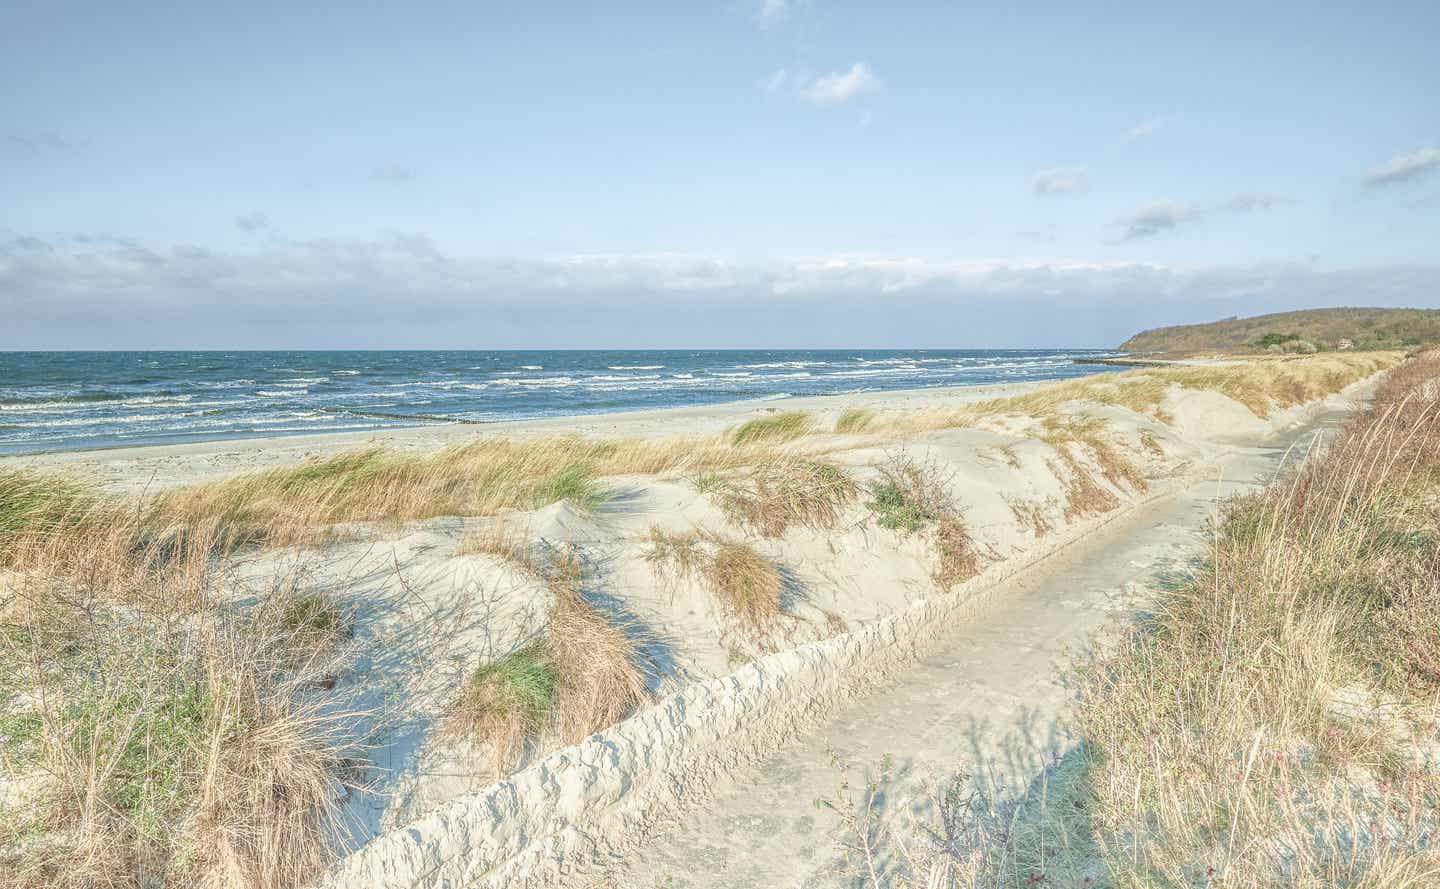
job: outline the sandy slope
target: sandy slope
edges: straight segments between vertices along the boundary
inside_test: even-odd
[[[837,887],[854,885],[832,844],[841,820],[812,801],[835,797],[846,765],[855,779],[878,770],[883,757],[893,760],[893,772],[881,785],[881,810],[886,818],[910,811],[943,775],[969,774],[1003,800],[1037,782],[1043,773],[1064,771],[1063,759],[1074,747],[1063,717],[1072,695],[1061,680],[1063,666],[1088,638],[1113,618],[1124,619],[1145,608],[1154,587],[1204,550],[1203,528],[1218,501],[1269,479],[1295,443],[1295,460],[1320,430],[1338,425],[1346,413],[1337,409],[1260,447],[1239,447],[1215,460],[1216,477],[1190,484],[1112,524],[1028,573],[1009,594],[991,597],[989,605],[902,678],[836,715],[818,730],[752,768],[730,777],[702,809],[676,821],[649,844],[594,877],[593,886],[735,888],[761,886]]]

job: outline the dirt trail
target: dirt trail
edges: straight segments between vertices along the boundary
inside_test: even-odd
[[[834,887],[864,885],[837,873],[832,838],[839,818],[813,805],[816,798],[833,797],[842,778],[830,753],[855,766],[875,766],[888,755],[893,762],[892,778],[884,790],[892,800],[911,796],[928,776],[961,772],[979,776],[1002,796],[1020,789],[1073,746],[1063,719],[1072,694],[1063,684],[1063,666],[1111,618],[1129,616],[1146,607],[1157,585],[1203,552],[1206,521],[1220,500],[1271,478],[1294,443],[1293,460],[1326,429],[1340,425],[1347,413],[1335,411],[1264,447],[1238,448],[1219,461],[1211,477],[1148,505],[1045,563],[1042,573],[1031,574],[1019,594],[996,599],[957,628],[947,642],[895,682],[851,706],[816,731],[721,785],[707,802],[604,871],[591,885],[676,889],[774,887]]]

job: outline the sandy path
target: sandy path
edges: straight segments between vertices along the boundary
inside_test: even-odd
[[[871,695],[753,769],[716,788],[713,798],[595,880],[596,886],[657,887],[830,887],[863,885],[836,873],[831,839],[838,817],[813,806],[817,798],[834,796],[842,777],[832,762],[831,751],[855,766],[875,767],[886,755],[895,763],[887,798],[911,797],[927,776],[963,772],[984,777],[1004,795],[1022,787],[1074,745],[1063,724],[1071,694],[1061,682],[1064,661],[1112,618],[1144,608],[1157,581],[1203,551],[1205,522],[1220,500],[1272,477],[1293,441],[1308,446],[1317,431],[1340,424],[1346,413],[1335,411],[1265,447],[1236,449],[1217,462],[1217,475],[1150,504],[1045,563],[1041,573],[1030,574],[1018,594],[995,600],[961,626],[936,653],[922,660],[898,682]]]

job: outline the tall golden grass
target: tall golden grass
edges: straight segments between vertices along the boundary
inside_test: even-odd
[[[1120,885],[1187,884],[1202,877],[1212,886],[1342,885],[1417,886],[1440,880],[1440,859],[1433,843],[1440,807],[1440,774],[1426,750],[1437,743],[1440,639],[1440,517],[1431,488],[1440,474],[1440,355],[1428,352],[1389,374],[1370,408],[1353,419],[1326,451],[1259,495],[1235,501],[1217,527],[1209,562],[1190,581],[1164,595],[1155,621],[1129,634],[1120,650],[1082,672],[1079,720],[1085,738],[1097,852]]]
[[[1161,591],[1150,618],[1096,651],[1075,673],[1079,746],[1013,805],[995,806],[958,779],[937,784],[932,820],[915,828],[871,819],[867,803],[885,782],[867,781],[864,794],[842,785],[842,846],[866,885],[917,887],[1043,886],[1178,887],[1396,887],[1440,886],[1440,759],[1440,497],[1440,353],[1430,351],[1388,372],[1369,408],[1354,416],[1335,441],[1259,493],[1231,501],[1214,527],[1209,557],[1190,577]]]
[[[0,808],[0,882],[6,887],[165,887],[198,885],[228,889],[299,886],[314,878],[348,839],[339,814],[359,740],[348,732],[356,714],[342,705],[320,706],[312,692],[336,664],[316,647],[345,632],[336,611],[274,591],[244,610],[212,607],[207,595],[214,579],[192,554],[180,553],[163,565],[105,565],[117,552],[100,548],[84,555],[63,547],[47,554],[88,561],[51,574],[0,572],[0,735],[5,735],[0,777],[12,790]],[[188,604],[177,614],[172,597]]]

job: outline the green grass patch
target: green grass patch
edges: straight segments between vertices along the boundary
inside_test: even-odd
[[[588,512],[594,512],[609,499],[609,493],[597,483],[593,471],[584,464],[574,462],[538,483],[536,494],[536,506],[542,506],[552,503],[564,501],[581,510]]]
[[[843,411],[836,420],[834,431],[840,434],[848,434],[861,433],[869,427],[874,418],[874,413],[868,409],[851,408]]]
[[[907,534],[913,533],[934,522],[937,517],[937,512],[921,499],[912,496],[912,492],[897,478],[885,477],[871,486],[871,499],[866,505],[877,516],[876,521],[881,527]]]
[[[98,504],[99,498],[78,482],[58,476],[42,474],[27,470],[0,470],[0,532],[16,532],[51,529],[79,522]]]
[[[801,411],[788,411],[748,421],[734,430],[731,435],[732,444],[742,445],[763,442],[788,441],[804,435],[811,427],[812,419],[808,412]]]
[[[540,736],[550,717],[560,679],[559,670],[544,640],[537,639],[493,661],[477,667],[464,684],[451,706],[444,730],[450,737],[472,744],[490,744],[495,770],[502,772],[513,766],[524,750]]]
[[[278,628],[288,644],[298,651],[316,653],[325,651],[351,635],[351,628],[349,617],[330,595],[322,592],[308,591],[291,596],[282,604],[278,620]]]

